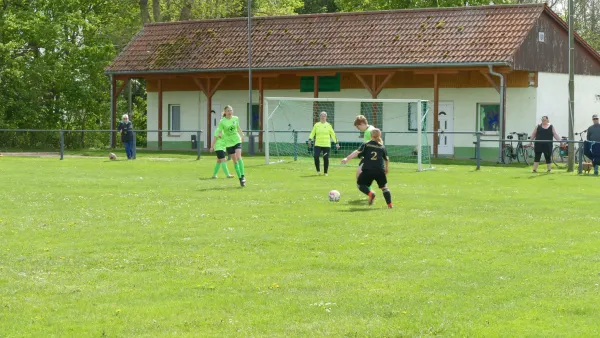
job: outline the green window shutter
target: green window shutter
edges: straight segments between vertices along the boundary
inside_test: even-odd
[[[341,89],[341,75],[342,74],[338,73],[334,76],[319,76],[319,85],[318,92],[339,92]],[[300,79],[300,92],[314,92],[314,77],[310,76],[301,76]]]

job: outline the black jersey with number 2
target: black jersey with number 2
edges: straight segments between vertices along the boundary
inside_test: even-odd
[[[383,145],[378,143],[375,141],[370,141],[363,144],[358,149],[359,153],[359,157],[363,158],[363,163],[362,170],[382,170],[385,168],[384,163],[388,158],[386,149]]]

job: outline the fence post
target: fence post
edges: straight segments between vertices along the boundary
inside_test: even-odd
[[[480,155],[481,138],[481,134],[482,133],[478,132],[476,134],[476,150],[475,154],[476,158],[476,170],[480,170],[480,164],[481,160]]]
[[[136,159],[136,142],[137,144],[136,137],[136,132],[134,131],[132,131],[133,136],[132,153],[132,159]]]
[[[255,153],[255,147],[253,135],[252,131],[249,131],[248,134],[248,147],[249,155],[254,155]]]
[[[202,132],[198,131],[196,133],[196,142],[197,156],[197,160],[200,160],[201,155],[201,151],[200,142],[201,133]]]
[[[64,131],[62,130],[59,131],[60,135],[60,160],[63,160],[64,158]]]
[[[578,170],[578,174],[582,174],[583,170],[583,155],[585,147],[584,144],[579,143],[579,156],[578,161],[579,165]]]
[[[297,131],[293,131],[294,147],[294,161],[297,161],[298,157],[298,133]]]

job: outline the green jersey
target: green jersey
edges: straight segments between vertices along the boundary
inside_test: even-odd
[[[315,139],[314,145],[320,147],[331,147],[330,138],[334,140],[335,143],[337,143],[337,139],[332,127],[328,122],[322,123],[316,122],[308,139]]]
[[[223,117],[219,122],[217,130],[222,132],[222,136],[224,143],[225,147],[231,147],[236,145],[241,142],[241,138],[238,132],[239,123],[239,119],[237,116],[233,116],[229,119]]]
[[[224,137],[220,136],[221,132],[218,128],[217,130],[215,130],[214,136],[216,137],[214,146],[214,150],[217,151],[225,151],[226,149],[225,143],[223,138]]]
[[[371,125],[368,125],[367,129],[365,129],[364,134],[364,141],[365,143],[371,141],[371,131],[376,128],[375,127]]]

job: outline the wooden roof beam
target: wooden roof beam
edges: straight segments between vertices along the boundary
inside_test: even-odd
[[[499,86],[494,79],[492,79],[489,73],[490,72],[487,72],[481,71],[481,73],[488,81],[497,92],[500,93],[500,88]]]

